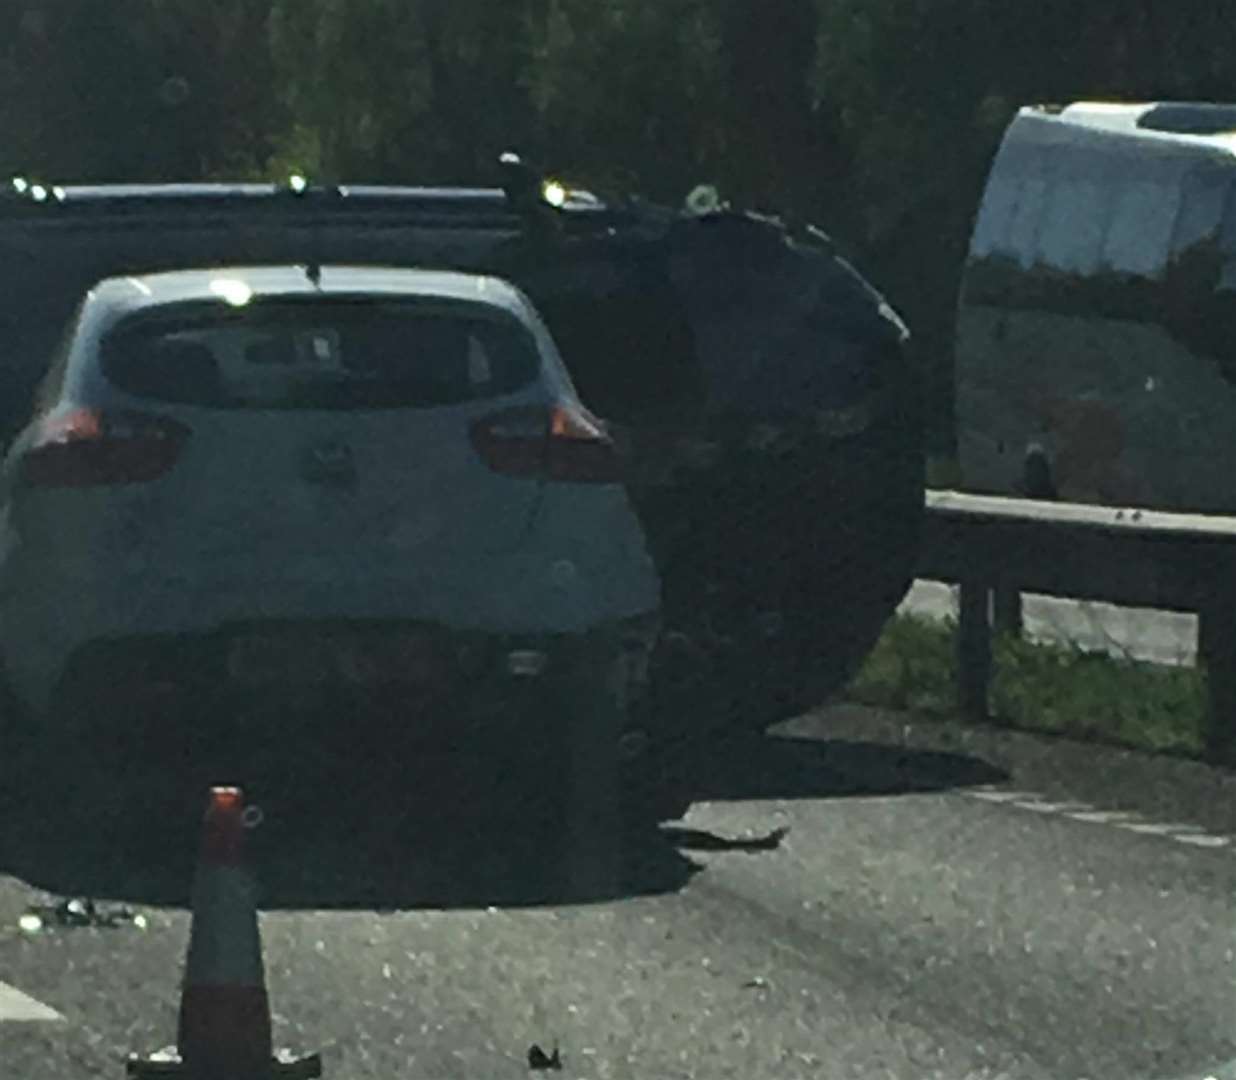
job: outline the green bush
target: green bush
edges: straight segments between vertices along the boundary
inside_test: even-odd
[[[994,721],[1018,728],[1055,733],[1092,741],[1108,742],[1152,751],[1200,754],[1207,706],[1205,678],[1196,668],[1171,667],[1113,657],[1065,645],[1039,643],[1003,636],[994,643],[990,711]],[[947,715],[956,714],[956,624],[910,615],[895,616],[849,689],[849,698],[858,702],[926,714]]]

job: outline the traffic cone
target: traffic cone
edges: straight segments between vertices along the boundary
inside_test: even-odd
[[[243,792],[237,787],[212,787],[204,824],[202,845],[192,892],[192,922],[179,1015],[177,1054],[166,1051],[147,1059],[129,1059],[129,1076],[186,1076],[194,1080],[268,1080],[273,1077],[320,1077],[321,1061],[317,1055],[296,1059],[285,1052],[272,1056],[271,1022],[256,909],[255,885],[243,862],[245,825]]]
[[[259,934],[254,883],[243,865],[243,796],[238,788],[214,787],[205,818],[202,846],[192,896],[193,919],[179,1016],[178,1049],[190,1072],[215,1077],[258,1078],[268,1073],[272,1054],[270,1017]]]

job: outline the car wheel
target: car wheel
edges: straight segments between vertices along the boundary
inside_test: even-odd
[[[766,673],[767,661],[755,671],[752,666],[756,653],[736,640],[717,640],[716,636],[692,627],[692,632],[681,629],[664,634],[653,660],[645,726],[650,734],[652,751],[661,755],[681,758],[734,732],[758,734],[778,719],[774,701],[759,685],[757,675]]]

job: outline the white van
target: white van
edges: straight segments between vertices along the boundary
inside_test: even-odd
[[[1236,127],[1236,105],[1181,103],[1127,104],[1080,103],[1062,107],[1024,107],[1011,122],[995,158],[974,228],[959,301],[955,361],[958,448],[963,487],[978,492],[1207,512],[1236,510]]]

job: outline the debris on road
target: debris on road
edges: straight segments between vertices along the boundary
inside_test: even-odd
[[[763,836],[740,838],[726,838],[694,828],[662,824],[660,831],[674,846],[689,850],[754,853],[777,850],[790,831],[788,826],[779,826]]]
[[[551,1055],[547,1055],[538,1044],[533,1044],[530,1048],[527,1055],[529,1068],[535,1071],[558,1071],[562,1070],[562,1064],[559,1049],[555,1042]]]
[[[118,928],[128,925],[138,929],[146,929],[148,924],[146,917],[125,906],[102,908],[89,898],[67,898],[53,904],[29,906],[19,920],[19,928],[25,933],[35,933],[52,928]]]

